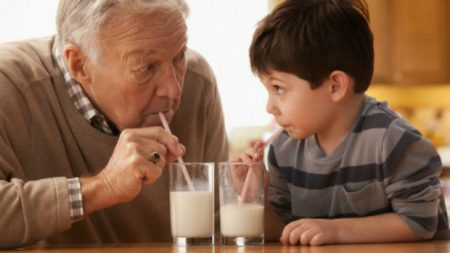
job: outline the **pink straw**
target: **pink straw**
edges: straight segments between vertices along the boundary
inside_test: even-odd
[[[179,164],[180,163],[182,171],[183,174],[190,190],[191,191],[195,191],[192,181],[189,176],[187,169],[184,164],[184,162],[181,156],[177,156],[177,160]],[[170,134],[171,134],[171,130],[170,129],[167,121],[163,113],[161,112],[158,113],[158,114],[161,121],[166,132],[167,132]]]
[[[249,168],[244,183],[241,193],[240,199],[239,200],[239,204],[241,204],[243,203],[248,191],[249,182],[250,182],[252,168]],[[279,128],[267,139],[263,142],[263,146],[259,148],[262,149],[277,138],[284,130],[283,128]]]

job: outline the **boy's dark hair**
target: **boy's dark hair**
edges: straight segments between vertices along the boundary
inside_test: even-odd
[[[267,74],[270,69],[290,73],[310,82],[312,89],[318,88],[333,70],[343,71],[352,77],[355,83],[354,90],[357,94],[363,92],[369,87],[373,73],[374,56],[373,47],[373,36],[368,23],[369,18],[367,10],[367,4],[362,0],[286,0],[260,22],[254,34],[250,49],[250,61],[253,72],[259,74]]]

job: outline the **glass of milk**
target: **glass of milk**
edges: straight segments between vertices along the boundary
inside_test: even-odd
[[[247,163],[240,163],[224,162],[219,164],[219,171],[220,213],[221,239],[222,244],[230,244],[239,246],[250,245],[260,245],[264,244],[264,176],[265,168],[263,162]]]
[[[170,186],[170,210],[171,230],[174,242],[178,246],[184,246],[192,244],[214,244],[214,163],[173,163],[169,164]],[[186,171],[189,177],[186,179]]]

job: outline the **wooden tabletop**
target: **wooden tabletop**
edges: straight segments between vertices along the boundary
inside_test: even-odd
[[[399,253],[403,252],[414,253],[439,253],[450,252],[450,241],[429,241],[431,242],[407,243],[370,244],[337,245],[317,246],[282,246],[276,243],[267,244],[263,246],[252,246],[240,247],[215,245],[217,246],[189,246],[185,248],[181,247],[177,247],[171,244],[143,244],[121,245],[113,245],[93,247],[57,248],[42,247],[28,248],[20,250],[20,252],[43,252],[80,253],[78,252],[87,253],[95,252],[98,253],[159,253],[193,253],[219,252],[230,253],[257,253],[261,252],[268,253],[273,253],[277,252],[286,253],[360,253],[373,253],[377,252],[388,253]],[[3,252],[19,252],[17,251],[0,251]]]

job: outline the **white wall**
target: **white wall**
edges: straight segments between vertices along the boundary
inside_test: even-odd
[[[211,65],[216,75],[222,99],[226,123],[228,131],[235,127],[268,124],[270,118],[265,111],[266,92],[256,77],[251,73],[248,56],[248,49],[256,24],[268,11],[267,1],[261,0],[188,0],[191,8],[191,15],[188,21],[189,27],[189,46],[203,54]]]
[[[11,41],[35,37],[52,35],[56,29],[55,20],[55,16],[58,0],[0,0],[0,42]]]
[[[248,49],[256,23],[267,13],[267,1],[261,0],[187,0],[191,8],[191,13],[188,20],[189,32],[189,46],[204,55],[211,65],[216,75],[221,95],[225,115],[226,125],[228,131],[235,127],[267,124],[271,119],[265,111],[266,94],[258,79],[251,73],[248,58]],[[0,0],[0,42],[10,41],[42,36],[47,36],[53,34],[55,30],[55,14],[58,0]]]

